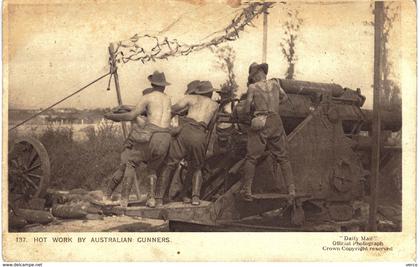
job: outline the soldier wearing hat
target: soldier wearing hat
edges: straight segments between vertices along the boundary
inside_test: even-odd
[[[208,81],[200,81],[193,84],[190,83],[189,94],[185,95],[182,99],[172,106],[172,111],[175,115],[181,109],[188,108],[188,112],[181,127],[181,130],[171,143],[167,160],[166,165],[163,169],[160,177],[158,181],[156,198],[157,200],[157,205],[163,204],[163,198],[168,189],[173,173],[180,161],[184,158],[188,163],[189,173],[192,173],[192,200],[191,204],[196,205],[200,205],[200,195],[202,180],[202,176],[201,169],[205,159],[206,151],[207,127],[218,107],[217,103],[211,99],[214,90],[212,84]],[[184,197],[185,203],[188,199]]]
[[[105,195],[103,200],[106,202],[110,200],[115,190],[122,181],[123,179],[127,161],[127,155],[129,154],[126,150],[132,149],[128,146],[129,147],[124,147],[124,149],[120,156],[120,163],[116,171],[112,174],[105,190]],[[131,122],[131,129],[138,128],[143,128],[147,121],[147,116],[146,111],[138,116]],[[112,109],[112,113],[122,113],[129,112],[136,107],[132,105],[122,105]],[[153,88],[148,88],[143,90],[142,94],[145,95],[151,93],[153,90]]]
[[[265,79],[268,72],[268,65],[264,63],[262,64],[252,63],[249,68],[248,86],[247,97],[245,108],[246,112],[252,117],[251,124],[251,128],[248,132],[247,151],[244,166],[244,175],[240,192],[244,200],[248,201],[252,201],[252,196],[251,189],[255,173],[255,168],[257,161],[267,149],[273,155],[275,160],[279,165],[288,188],[289,194],[295,195],[295,188],[292,170],[287,151],[287,143],[286,136],[281,119],[279,115],[279,104],[287,100],[287,95],[281,87],[278,81],[274,79],[269,80]]]
[[[157,177],[157,170],[161,167],[162,163],[168,152],[171,137],[169,128],[171,117],[171,98],[164,93],[165,87],[171,84],[166,81],[164,73],[156,71],[147,77],[150,82],[152,87],[144,90],[144,94],[137,105],[130,111],[122,113],[109,113],[105,115],[105,118],[115,121],[132,121],[145,112],[147,116],[146,122],[142,124],[133,124],[132,130],[126,142],[126,148],[122,154],[121,158],[125,165],[125,171],[124,169],[121,197],[121,206],[126,207],[128,203],[128,199],[133,183],[135,176],[135,169],[141,162],[145,162],[147,166],[147,175],[150,182],[150,193],[146,205],[150,207],[155,207],[156,203],[155,198],[155,192]],[[121,181],[111,182],[107,194],[112,193]]]
[[[185,91],[185,95],[189,95],[194,93],[198,86],[200,85],[201,81],[199,80],[194,80],[190,82],[187,86],[187,90]]]

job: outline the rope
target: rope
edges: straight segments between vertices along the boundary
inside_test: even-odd
[[[111,74],[113,73],[111,71],[107,73],[98,78],[69,95],[55,103],[46,108],[39,112],[33,115],[21,122],[9,129],[9,132],[14,129],[35,118],[36,117],[52,108],[68,99],[69,98],[77,94],[85,89],[91,85],[106,77]]]
[[[168,31],[178,23],[187,15],[190,13],[195,12],[199,9],[200,9],[205,6],[203,5],[196,7],[194,10],[185,12],[182,14],[175,20],[163,29],[158,32],[157,34],[160,35]]]

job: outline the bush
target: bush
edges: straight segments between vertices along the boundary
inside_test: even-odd
[[[16,138],[23,136],[31,136],[39,139],[46,149],[50,158],[51,170],[51,177],[49,187],[61,190],[70,190],[76,188],[82,188],[88,190],[95,190],[104,189],[111,176],[120,163],[120,154],[123,149],[123,138],[120,124],[105,121],[93,126],[88,126],[82,129],[86,138],[78,141],[75,140],[75,131],[73,127],[48,125],[44,130],[36,128],[30,128],[29,131],[14,131],[10,132],[8,137],[9,145],[13,143]],[[148,183],[144,178],[144,168],[138,168],[137,173],[142,191],[145,191]]]
[[[83,188],[89,190],[98,190],[104,183],[105,177],[110,175],[118,165],[123,142],[122,136],[120,135],[116,125],[109,123],[102,123],[97,126],[97,130],[90,128],[86,129],[87,140],[79,142],[73,141],[73,129],[68,127],[48,127],[39,137],[40,141],[43,143],[47,150],[51,161],[51,182],[50,187],[54,187],[63,190],[67,190],[75,188]]]

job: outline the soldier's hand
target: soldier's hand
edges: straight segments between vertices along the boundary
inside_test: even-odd
[[[114,121],[115,122],[119,122],[119,120],[118,120],[113,116],[114,114],[115,113],[112,112],[104,114],[104,118],[110,120]]]
[[[111,115],[113,114],[109,113],[105,113],[104,116],[105,119],[112,120],[112,116]]]
[[[284,95],[280,100],[280,104],[285,104],[289,99],[287,95]]]
[[[130,112],[132,110],[132,106],[126,105],[120,105],[116,107],[114,107],[111,111],[114,113],[119,113]]]

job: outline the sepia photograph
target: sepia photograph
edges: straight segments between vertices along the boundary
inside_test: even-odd
[[[91,249],[100,244],[125,247],[139,243],[174,247],[190,236],[197,242],[204,242],[204,234],[212,234],[220,243],[235,233],[244,241],[249,233],[270,242],[263,233],[275,234],[272,243],[304,237],[306,232],[330,238],[317,248],[322,253],[344,253],[347,258],[359,255],[381,260],[399,253],[415,260],[415,146],[416,124],[408,122],[416,117],[416,9],[414,1],[331,1],[149,0],[128,1],[122,0],[77,1],[9,0],[3,4],[3,256],[15,262],[25,246],[42,247],[27,259],[63,259],[41,252],[58,245],[66,250],[86,242]],[[226,258],[286,261],[267,251],[267,256],[236,254]],[[401,235],[402,247],[386,240],[388,234]],[[69,256],[84,260],[92,259],[81,251]],[[143,257],[126,255],[117,258],[129,261]],[[154,260],[167,259],[164,252],[151,256]],[[290,259],[303,259],[293,252]]]

